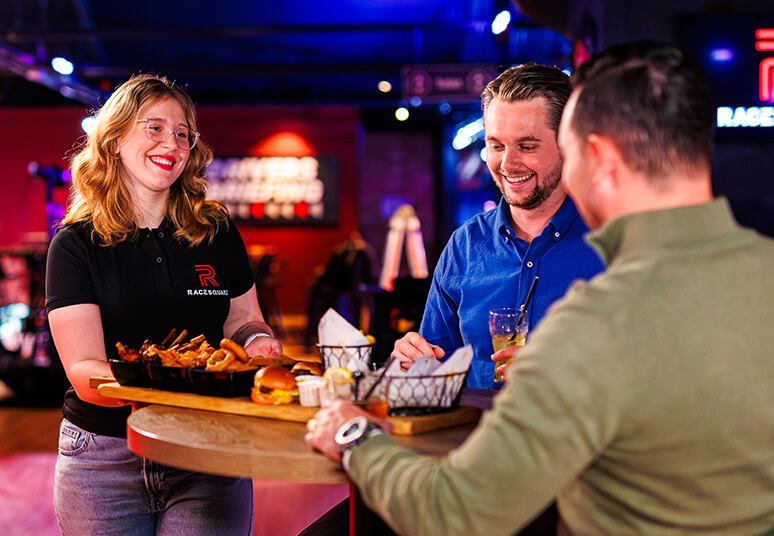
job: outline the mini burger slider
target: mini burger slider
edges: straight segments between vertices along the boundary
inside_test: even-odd
[[[320,364],[311,362],[305,362],[299,361],[294,364],[290,372],[295,376],[308,375],[322,376],[322,368]]]
[[[298,391],[295,376],[282,366],[275,365],[263,367],[256,372],[254,383],[250,396],[253,402],[260,404],[270,405],[291,404],[298,395]]]

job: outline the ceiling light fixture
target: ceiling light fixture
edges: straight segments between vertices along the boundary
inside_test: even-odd
[[[511,13],[507,10],[503,10],[495,17],[493,21],[491,26],[491,30],[493,34],[498,35],[505,31],[508,27],[510,23],[511,19]]]
[[[74,70],[74,66],[72,62],[63,57],[58,56],[51,59],[51,67],[58,73],[63,75],[68,76],[72,74]]]
[[[29,81],[49,88],[55,91],[59,91],[66,86],[62,94],[70,98],[81,102],[91,107],[97,106],[105,101],[108,95],[91,87],[69,75],[63,75],[36,63],[33,55],[22,51],[17,50],[0,42],[0,70],[3,69],[22,77]]]

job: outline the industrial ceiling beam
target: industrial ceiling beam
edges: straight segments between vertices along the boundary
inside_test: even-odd
[[[58,42],[62,43],[97,40],[133,40],[153,38],[184,38],[209,39],[243,37],[251,37],[268,35],[365,32],[403,32],[463,30],[480,30],[487,27],[488,21],[469,21],[461,24],[440,23],[406,24],[321,25],[267,26],[259,26],[224,28],[161,28],[157,29],[145,27],[104,30],[87,30],[63,32],[21,32],[14,30],[7,31],[5,36],[6,42],[18,44],[44,42],[49,43]]]
[[[16,50],[0,42],[0,68],[23,77],[31,82],[39,84],[59,92],[63,96],[83,103],[93,107],[105,101],[104,95],[99,91],[85,84],[76,78],[71,76],[62,75],[53,71],[49,68],[37,65],[33,54]]]

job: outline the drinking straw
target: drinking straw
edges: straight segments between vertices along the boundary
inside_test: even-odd
[[[375,389],[379,384],[385,376],[385,375],[391,364],[395,358],[395,356],[391,354],[390,358],[380,373],[375,382],[368,390],[363,398],[364,401],[367,401],[370,396],[372,395]]]
[[[527,309],[532,298],[533,297],[537,282],[540,277],[536,276],[535,277],[529,290],[524,304],[520,306],[520,314],[517,320],[516,329],[512,335],[511,340],[515,339],[518,333],[518,329],[523,322],[526,314]]]

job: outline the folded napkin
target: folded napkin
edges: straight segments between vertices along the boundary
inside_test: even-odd
[[[361,349],[355,347],[370,345],[369,341],[363,334],[336,311],[330,307],[321,318],[318,325],[318,340],[320,345],[324,347],[337,347],[323,349],[326,368],[338,366],[347,368],[353,372],[358,371],[367,372],[371,354],[370,349]]]
[[[366,345],[370,343],[364,335],[337,312],[330,307],[321,318],[318,325],[318,340],[321,345],[328,346],[349,346]]]

